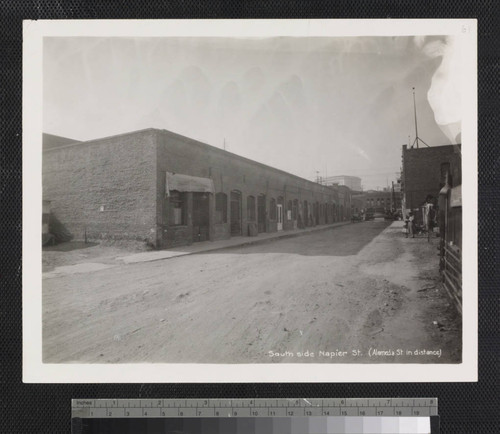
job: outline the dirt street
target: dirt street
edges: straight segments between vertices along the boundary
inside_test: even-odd
[[[439,281],[437,247],[438,239],[404,238],[399,222],[369,221],[340,227],[312,234],[255,245],[150,262],[115,266],[97,271],[43,280],[43,362],[135,363],[140,362],[259,363],[287,362],[368,363],[459,363],[461,358],[461,324]]]

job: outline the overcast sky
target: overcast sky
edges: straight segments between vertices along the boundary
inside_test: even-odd
[[[87,140],[152,127],[170,130],[221,148],[226,141],[226,150],[313,180],[318,170],[321,175],[360,175],[365,189],[382,187],[394,180],[401,163],[401,145],[415,139],[412,88],[416,88],[419,136],[431,146],[460,142],[460,100],[458,80],[458,50],[454,39],[441,37],[264,38],[260,39],[207,38],[44,38],[44,132],[81,140]]]

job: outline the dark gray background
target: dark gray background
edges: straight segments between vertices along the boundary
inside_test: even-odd
[[[380,1],[371,0],[304,1],[242,0],[201,2],[197,0],[153,1],[14,1],[2,0],[0,4],[0,209],[1,216],[0,318],[0,431],[7,433],[70,433],[70,398],[153,398],[334,397],[438,397],[442,433],[500,433],[500,389],[499,385],[500,355],[500,299],[497,251],[499,188],[496,174],[500,170],[499,147],[500,104],[499,97],[500,8],[497,0],[468,1],[406,0]],[[88,384],[42,385],[22,383],[21,268],[22,205],[21,186],[22,139],[22,19],[206,18],[388,18],[478,18],[479,174],[479,383],[397,384]]]

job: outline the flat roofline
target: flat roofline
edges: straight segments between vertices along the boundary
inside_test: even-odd
[[[271,166],[265,164],[216,147],[186,136],[165,129],[151,128],[146,128],[139,130],[113,135],[95,139],[88,140],[48,149],[42,151],[44,152],[48,152],[101,142],[109,139],[139,134],[147,132],[153,132],[175,137],[187,141],[200,147],[207,147],[216,152],[223,154],[229,154],[230,156],[255,165],[278,172],[285,175],[290,176],[306,183],[321,187],[328,190],[337,191],[338,193],[338,187],[342,187],[349,188],[346,186],[326,186],[306,179],[299,176]]]
[[[50,152],[56,150],[83,145],[91,144],[97,142],[103,141],[114,138],[126,136],[133,135],[150,131],[157,131],[153,128],[147,128],[145,129],[137,130],[135,131],[117,134],[89,140],[72,143],[63,146],[53,147],[55,148],[44,149],[43,152]],[[44,133],[47,134],[49,133]]]
[[[177,133],[168,130],[162,129],[153,129],[156,131],[168,135],[183,139],[193,143],[194,144],[201,147],[207,147],[216,152],[223,154],[228,154],[232,157],[236,158],[249,163],[257,165],[264,168],[279,172],[285,175],[290,176],[302,181],[325,188],[330,189],[337,191],[333,186],[326,186],[285,171],[245,157],[239,155],[219,148]],[[347,188],[349,187],[343,186],[341,186]]]
[[[459,144],[453,144],[441,145],[425,147],[413,148],[408,148],[407,145],[402,145],[407,147],[406,148],[402,148],[406,151],[414,151],[429,150],[439,148],[453,147],[457,147],[461,148],[461,143],[457,143]]]
[[[42,132],[43,135],[53,137],[64,139],[73,142],[81,142],[80,140],[68,137],[55,134],[47,132]]]

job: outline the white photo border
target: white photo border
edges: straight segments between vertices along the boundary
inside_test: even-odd
[[[477,19],[396,19],[320,20],[52,20],[24,21],[23,32],[23,296],[23,383],[123,383],[268,382],[437,382],[477,381],[478,345],[477,322],[478,295],[477,234]],[[121,37],[209,37],[262,37],[285,36],[301,37],[382,36],[414,36],[418,35],[456,35],[459,39],[462,52],[462,159],[463,229],[463,340],[462,363],[458,364],[272,364],[166,364],[157,363],[135,364],[111,364],[48,364],[42,362],[42,252],[41,248],[42,182],[42,70],[44,37],[76,37],[80,36]]]

